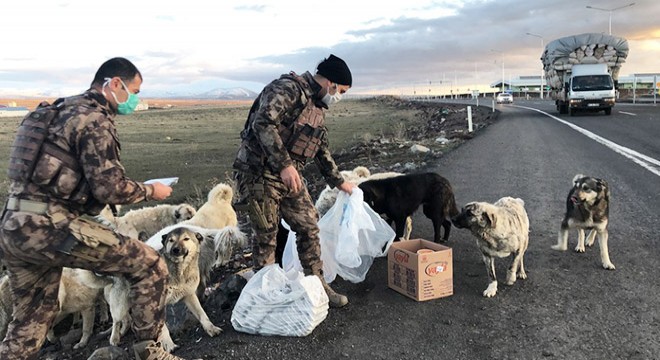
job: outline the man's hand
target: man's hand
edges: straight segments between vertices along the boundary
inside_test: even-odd
[[[155,182],[151,185],[153,186],[153,190],[152,197],[153,199],[158,201],[163,200],[170,196],[172,189],[171,187],[163,184],[159,182]]]
[[[349,194],[349,195],[352,194],[352,189],[357,186],[354,183],[346,181],[345,181],[340,185],[339,184],[338,189],[345,192]]]
[[[302,180],[298,172],[293,165],[290,165],[281,170],[280,175],[284,184],[294,193],[298,192],[302,189],[303,185]]]

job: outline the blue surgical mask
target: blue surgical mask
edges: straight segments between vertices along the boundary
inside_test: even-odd
[[[125,83],[120,79],[124,89],[128,95],[127,100],[123,102],[119,102],[114,92],[111,91],[112,96],[117,103],[117,110],[118,114],[123,115],[130,114],[134,112],[139,102],[139,99],[137,95],[133,93],[131,93]],[[106,82],[104,83],[104,87],[110,82],[111,78],[105,78]],[[105,95],[105,92],[102,93]]]

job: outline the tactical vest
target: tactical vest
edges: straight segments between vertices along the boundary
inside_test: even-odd
[[[287,122],[286,120],[281,122],[278,128],[279,133],[284,145],[293,156],[292,157],[302,161],[315,157],[321,146],[326,136],[327,131],[324,125],[324,114],[322,109],[316,106],[312,99],[308,97],[305,107],[297,118],[293,121]],[[282,77],[294,80],[303,88],[308,88],[309,86],[305,80],[300,76],[293,73]]]
[[[49,137],[49,129],[53,121],[64,107],[65,103],[64,99],[60,98],[51,105],[43,102],[23,119],[17,131],[11,150],[8,172],[9,179],[26,184],[31,183],[37,185],[43,192],[56,198],[79,206],[87,212],[94,200],[91,195],[89,186],[83,174],[77,159],[70,149],[56,145]]]

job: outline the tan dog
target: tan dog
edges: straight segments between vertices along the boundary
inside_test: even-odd
[[[163,246],[161,253],[167,263],[169,274],[167,288],[166,304],[174,304],[183,299],[186,306],[200,323],[207,334],[212,337],[221,333],[222,329],[212,323],[203,309],[196,293],[200,280],[199,266],[200,242],[205,241],[203,236],[184,227],[174,229],[174,230],[163,237]],[[176,347],[165,324],[162,331],[160,340],[165,350],[170,352]]]
[[[162,228],[190,219],[195,215],[196,211],[191,205],[183,203],[178,205],[161,204],[151,207],[147,207],[131,210],[121,216],[115,217],[108,206],[105,207],[97,218],[103,223],[113,228],[117,232],[125,236],[144,241],[152,236]]]
[[[482,202],[472,202],[465,205],[459,214],[451,220],[457,228],[469,228],[477,240],[477,244],[482,254],[483,260],[486,266],[489,279],[489,285],[483,293],[484,297],[494,297],[497,292],[497,282],[494,257],[502,258],[513,254],[513,258],[507,274],[506,285],[513,285],[517,278],[523,279],[527,278],[524,268],[523,257],[529,243],[529,220],[524,207],[524,201],[518,198],[504,197],[493,204]]]
[[[48,340],[52,343],[56,343],[57,339],[51,329],[67,316],[71,314],[81,313],[82,317],[82,336],[78,343],[74,345],[73,349],[78,349],[86,346],[93,332],[94,321],[95,317],[95,306],[102,293],[101,289],[87,286],[83,273],[87,270],[63,268],[58,294],[58,298],[60,309],[53,322],[47,336]],[[6,334],[7,328],[12,319],[12,314],[13,304],[11,300],[11,290],[8,276],[3,276],[0,280],[0,338],[4,338]]]
[[[161,243],[158,249],[167,263],[169,272],[168,285],[167,304],[173,304],[182,300],[202,325],[205,331],[211,336],[217,335],[222,330],[213,325],[202,308],[198,296],[208,280],[212,266],[223,264],[230,259],[233,252],[247,243],[247,237],[236,227],[229,226],[222,229],[205,229],[200,227],[178,224],[164,229],[155,235],[161,236]],[[111,329],[110,344],[117,346],[129,327],[130,322],[128,297],[129,291],[129,283],[122,277],[112,277],[113,284],[104,288],[104,295],[108,302],[113,321],[113,325]],[[165,326],[161,338],[165,350],[172,351],[176,346]],[[95,282],[94,278],[88,281]]]

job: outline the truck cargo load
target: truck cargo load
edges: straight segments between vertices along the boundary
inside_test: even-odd
[[[548,43],[541,57],[548,85],[551,89],[550,94],[555,101],[559,112],[573,115],[576,110],[604,110],[606,114],[610,114],[615,102],[615,89],[620,68],[627,58],[629,49],[627,39],[599,33],[587,33],[578,35],[569,36],[552,41]]]

